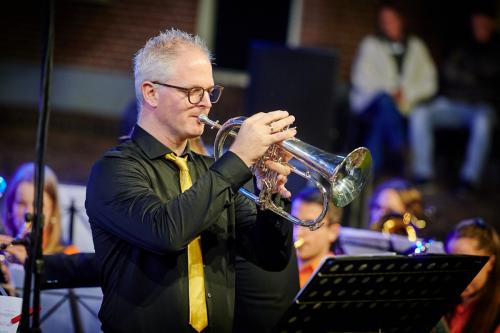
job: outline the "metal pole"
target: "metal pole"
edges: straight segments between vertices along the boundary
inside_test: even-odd
[[[20,328],[20,333],[35,332],[41,332],[40,325],[40,280],[43,267],[42,245],[43,215],[44,173],[46,143],[50,110],[50,100],[53,46],[54,42],[54,0],[45,0],[43,9],[45,22],[45,33],[43,37],[43,49],[44,49],[41,78],[36,149],[35,177],[34,181],[35,191],[34,213],[33,216],[30,247],[28,251],[28,257],[25,269],[25,276],[23,294],[22,314]],[[29,321],[32,280],[33,277],[33,305],[32,309],[33,317],[31,330]]]

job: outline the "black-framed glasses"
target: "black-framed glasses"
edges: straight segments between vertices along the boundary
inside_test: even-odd
[[[215,85],[206,89],[202,87],[195,87],[189,88],[181,87],[160,82],[154,80],[152,83],[167,87],[174,88],[182,91],[187,94],[188,100],[190,103],[195,105],[201,102],[206,91],[208,93],[209,97],[211,103],[214,104],[218,102],[222,94],[224,87],[219,85]]]

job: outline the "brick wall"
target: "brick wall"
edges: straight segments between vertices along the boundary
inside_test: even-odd
[[[61,64],[106,69],[130,71],[132,55],[143,45],[146,39],[169,27],[175,27],[192,33],[195,32],[198,0],[145,0],[141,1],[131,0],[110,0],[102,2],[56,1],[54,64]],[[39,1],[35,2],[10,1],[2,5],[4,7],[0,13],[0,44],[2,49],[0,59],[35,62],[40,62],[41,14],[42,8]]]
[[[92,165],[103,153],[118,142],[119,130],[119,125],[116,119],[63,112],[52,112],[50,119],[45,160],[47,164],[53,168],[61,182],[85,184]],[[31,109],[1,106],[0,111],[1,115],[0,128],[0,175],[7,178],[11,176],[19,164],[35,160],[35,149],[37,126],[37,114],[36,109]]]
[[[373,30],[375,17],[376,5],[374,1],[348,0],[304,0],[304,5],[301,42],[303,46],[311,47],[334,48],[339,52],[340,60],[340,77],[344,80],[348,78],[351,64],[353,58],[360,40],[364,36]]]
[[[198,0],[144,0],[68,1],[56,1],[56,26],[55,63],[97,68],[129,71],[131,67],[131,57],[144,43],[145,39],[168,27],[176,27],[189,32],[195,32],[198,7]],[[303,0],[303,19],[301,39],[303,46],[335,48],[339,51],[341,58],[341,79],[347,79],[351,64],[361,38],[375,30],[376,10],[382,0]],[[449,0],[402,0],[394,2],[401,8],[410,31],[417,33],[431,46],[431,51],[439,62],[443,47],[451,37],[466,30],[467,23],[463,16],[475,2],[460,2]],[[12,59],[38,63],[40,58],[40,33],[42,8],[39,1],[31,2],[7,1],[0,12],[0,28],[4,33],[0,34],[0,59]]]

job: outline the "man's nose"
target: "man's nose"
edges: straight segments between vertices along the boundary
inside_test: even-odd
[[[201,103],[202,105],[207,107],[210,108],[212,107],[212,104],[210,100],[210,96],[208,91],[204,91],[203,96]]]

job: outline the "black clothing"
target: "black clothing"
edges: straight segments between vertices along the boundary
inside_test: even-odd
[[[278,272],[270,272],[262,269],[241,257],[236,256],[236,291],[234,321],[234,328],[233,333],[261,333],[270,332],[284,313],[291,305],[295,297],[299,290],[299,279],[297,258],[294,250],[285,269]]]
[[[170,150],[141,128],[135,125],[131,138],[107,153],[93,167],[87,189],[86,207],[91,226],[104,297],[99,315],[104,332],[195,332],[188,322],[187,244],[200,234],[204,266],[208,316],[208,326],[203,332],[230,332],[233,324],[234,290],[235,279],[234,262],[236,253],[269,270],[281,270],[287,263],[291,253],[291,223],[283,222],[276,214],[256,209],[255,204],[239,194],[238,189],[253,176],[237,155],[227,152],[217,161],[187,150],[188,166],[193,183],[192,187],[181,194],[178,168],[164,157]]]
[[[453,51],[444,63],[442,77],[442,94],[452,99],[472,103],[488,103],[495,107],[500,107],[500,37],[496,33],[488,43],[483,44],[471,42]]]
[[[44,264],[41,281],[41,289],[48,289],[71,288],[92,287],[100,287],[98,269],[95,256],[95,253],[79,253],[71,255],[68,255],[60,253],[62,254],[45,255],[43,256]]]

